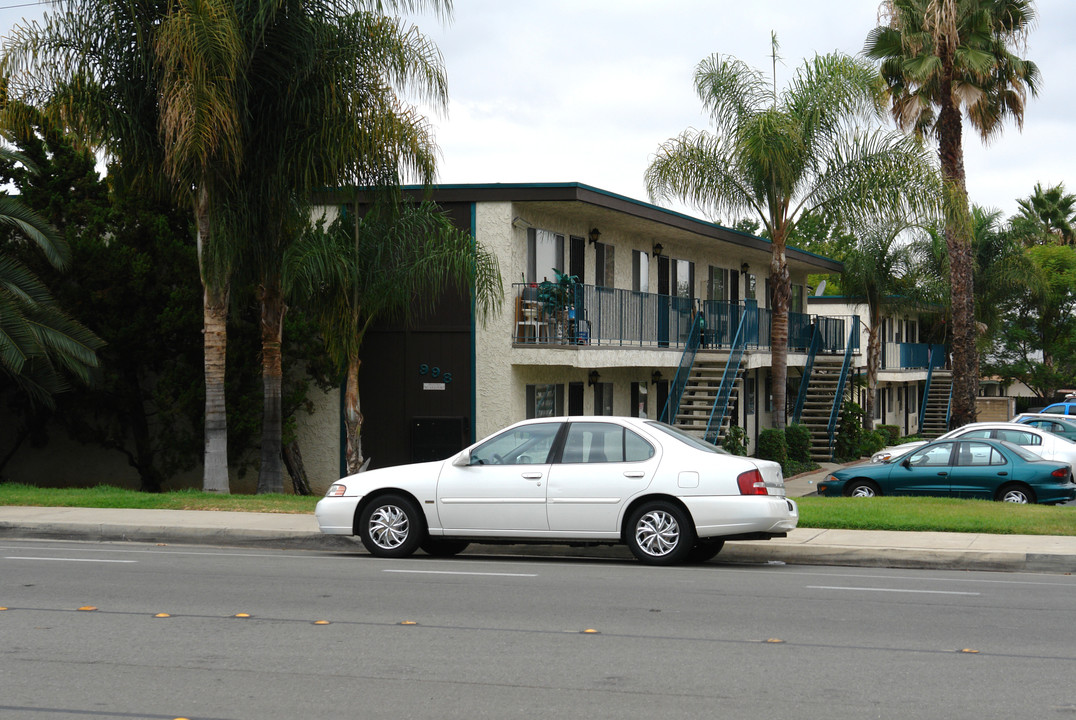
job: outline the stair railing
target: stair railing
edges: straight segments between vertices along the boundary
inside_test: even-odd
[[[850,332],[841,371],[836,390],[830,417],[827,427],[827,433],[829,457],[832,461],[834,450],[834,437],[841,406],[843,402],[844,391],[852,363],[853,350],[858,348],[859,328],[859,318],[857,314],[852,320]]]
[[[698,313],[694,319],[687,343],[678,368],[673,380],[660,420],[671,425],[675,424],[675,418],[678,413],[684,391],[685,391],[696,354],[701,342],[702,332],[705,325],[703,313]]]
[[[932,379],[933,370],[934,368],[933,355],[934,351],[937,346],[931,345],[928,351],[927,366],[927,374],[918,416],[918,432],[922,433],[924,424]]]
[[[741,316],[723,373],[719,390],[710,414],[704,436],[706,442],[716,445],[721,426],[727,413],[733,385],[739,373],[740,366],[745,349],[747,337],[745,330],[745,323],[753,308],[747,307]],[[717,418],[717,427],[713,426],[715,417]]]
[[[793,413],[792,422],[794,424],[799,423],[801,418],[813,370],[814,361],[820,347],[822,339],[821,328],[816,321],[813,325],[812,339],[809,348],[805,367]]]

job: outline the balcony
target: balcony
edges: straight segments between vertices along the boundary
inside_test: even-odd
[[[755,302],[733,303],[711,301],[578,284],[564,290],[550,285],[518,283],[513,285],[515,314],[513,342],[519,346],[572,347],[588,346],[623,347],[685,348],[696,312],[703,313],[705,320],[701,349],[730,349],[742,320],[746,349],[770,350],[772,311],[758,307]],[[815,326],[821,331],[820,353],[843,353],[847,339],[848,319],[793,313],[789,314],[789,350],[808,351]]]
[[[916,343],[902,343],[888,342],[883,344],[881,356],[881,370],[924,370],[932,365],[935,369],[947,367],[947,346]]]

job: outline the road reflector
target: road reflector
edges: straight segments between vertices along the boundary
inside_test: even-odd
[[[601,634],[596,629],[592,629],[588,628],[588,629],[583,629],[582,634]]]
[[[172,617],[167,613],[161,612],[154,615],[155,618],[165,618]]]
[[[326,625],[330,624],[330,622],[326,620],[318,620],[313,622],[313,624],[318,625]]]
[[[965,648],[960,651],[961,653],[972,654],[978,654],[979,652],[980,651],[973,649]]]
[[[9,609],[6,607],[0,607],[0,611],[5,611]]]
[[[401,625],[416,625],[419,624],[415,621],[408,620],[404,620],[399,623]]]
[[[79,611],[96,611],[98,608],[95,606],[83,606],[78,608]]]
[[[251,615],[247,613],[238,613],[234,615],[234,617],[239,618],[247,618],[251,617]]]
[[[764,642],[772,644],[781,644],[785,642],[781,639],[777,638],[769,638]]]

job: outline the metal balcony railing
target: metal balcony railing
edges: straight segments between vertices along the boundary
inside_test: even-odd
[[[689,340],[695,316],[702,313],[705,323],[700,342],[701,349],[727,349],[732,346],[737,329],[741,328],[744,348],[765,350],[770,348],[772,311],[758,307],[754,301],[735,303],[696,300],[689,298],[578,284],[564,286],[545,283],[514,283],[515,319],[512,342],[523,345],[561,346],[578,345],[626,347],[657,347],[684,348]],[[789,314],[789,349],[807,352],[816,326],[821,334],[820,353],[844,353],[848,318],[823,317],[794,312]]]
[[[881,368],[889,370],[910,369],[927,369],[933,360],[935,368],[945,366],[945,346],[915,343],[901,343],[889,342],[883,344],[882,351]]]

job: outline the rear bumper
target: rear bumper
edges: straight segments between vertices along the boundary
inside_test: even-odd
[[[692,515],[698,537],[722,537],[742,535],[777,537],[785,535],[798,526],[799,514],[797,503],[789,498],[777,496],[709,496],[705,497],[682,498]]]

